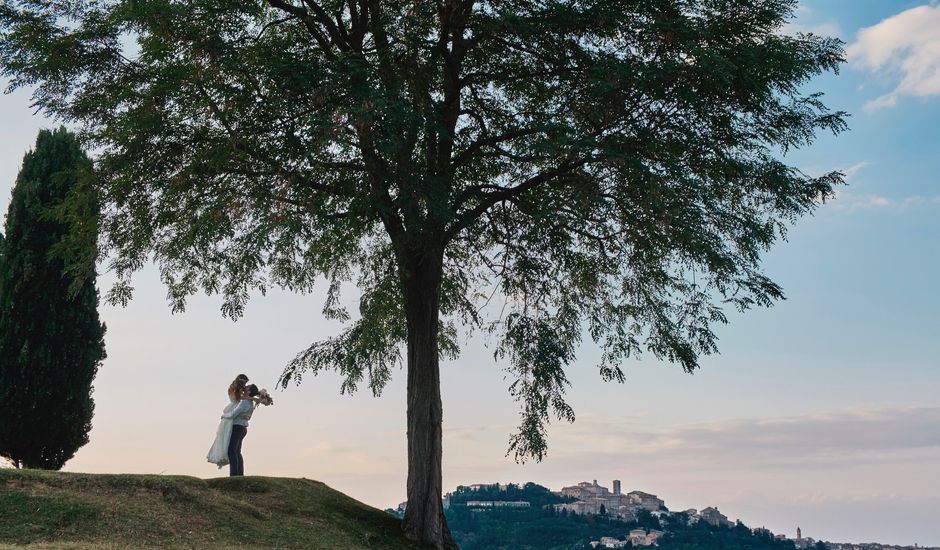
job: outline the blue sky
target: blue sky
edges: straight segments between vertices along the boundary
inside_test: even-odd
[[[571,401],[579,418],[574,425],[552,425],[548,458],[541,464],[517,465],[503,455],[517,416],[501,370],[482,340],[469,340],[460,359],[444,366],[445,440],[445,487],[480,482],[536,481],[555,489],[584,480],[622,479],[624,487],[656,493],[673,509],[715,505],[731,517],[793,536],[798,524],[806,536],[831,540],[940,545],[940,474],[940,291],[940,7],[936,3],[876,0],[820,0],[803,2],[791,29],[838,35],[850,45],[851,58],[839,76],[825,76],[807,86],[825,92],[829,106],[851,112],[850,131],[838,137],[822,136],[814,146],[791,154],[787,159],[810,174],[841,168],[850,178],[838,197],[792,227],[789,239],[766,254],[766,272],[784,286],[788,299],[770,309],[732,315],[730,325],[719,329],[721,354],[707,359],[695,376],[648,358],[628,364],[626,384],[603,384],[592,365],[598,351],[585,345],[571,369]],[[96,382],[97,413],[91,441],[65,469],[77,471],[176,473],[211,477],[218,471],[203,462],[228,380],[243,371],[270,389],[285,362],[311,341],[336,332],[338,327],[319,316],[320,297],[273,292],[250,303],[245,318],[234,324],[221,318],[217,298],[196,297],[184,314],[171,316],[155,271],[146,269],[138,280],[136,298],[127,309],[103,307],[109,356]],[[399,374],[380,400],[367,395],[338,396],[339,379],[328,374],[276,395],[277,405],[257,413],[245,446],[248,473],[307,477],[321,480],[375,506],[386,507],[404,499],[404,372]],[[39,128],[52,123],[31,115],[27,92],[0,97],[0,208],[5,209],[18,166]]]

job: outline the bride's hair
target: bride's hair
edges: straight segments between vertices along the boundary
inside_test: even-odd
[[[231,399],[237,399],[242,389],[244,388],[248,381],[247,375],[243,374],[239,374],[235,379],[230,385],[228,389],[228,394]]]

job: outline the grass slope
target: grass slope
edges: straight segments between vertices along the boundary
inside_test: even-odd
[[[83,474],[27,470],[0,469],[0,550],[31,548],[80,550],[101,549],[224,549],[247,548],[310,549],[422,549],[401,536],[400,520],[357,501],[318,482],[305,479],[255,477],[204,479],[183,476]]]

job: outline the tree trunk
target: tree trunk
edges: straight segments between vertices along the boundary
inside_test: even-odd
[[[408,539],[431,545],[438,550],[460,550],[452,537],[443,514],[442,497],[442,408],[438,346],[439,298],[443,259],[441,254],[433,257],[424,256],[408,263],[401,275],[405,301],[405,309],[408,333],[407,350],[407,423],[408,455],[407,504],[402,527]]]

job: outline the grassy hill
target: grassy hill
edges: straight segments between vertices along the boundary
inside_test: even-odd
[[[282,549],[420,549],[400,535],[400,520],[312,480],[258,477],[203,479],[185,476],[82,474],[26,470],[0,469],[0,550],[20,549],[107,550],[156,548],[193,549],[275,548]]]

